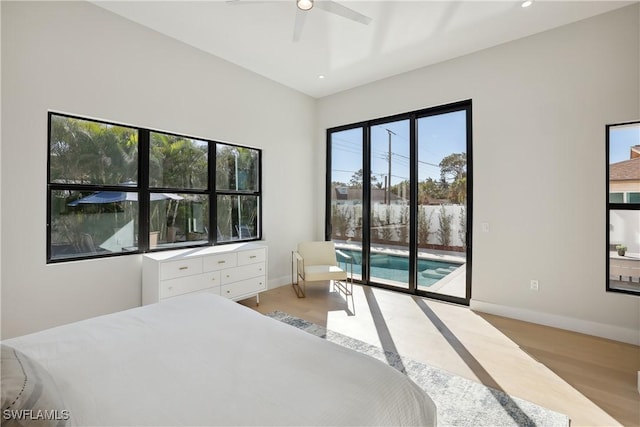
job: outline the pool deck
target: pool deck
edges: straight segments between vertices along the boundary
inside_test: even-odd
[[[465,298],[466,280],[466,264],[463,265],[437,282],[424,290],[435,293],[453,296],[461,298]]]

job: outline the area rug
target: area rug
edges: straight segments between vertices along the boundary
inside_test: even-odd
[[[332,342],[378,359],[404,373],[430,395],[438,410],[438,426],[546,426],[550,427],[569,426],[569,419],[566,415],[556,412],[519,398],[513,397],[503,392],[434,367],[401,356],[393,352],[386,351],[381,348],[341,334],[283,312],[276,311],[266,315],[275,319]]]

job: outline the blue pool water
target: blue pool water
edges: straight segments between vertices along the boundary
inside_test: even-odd
[[[377,253],[372,253],[371,256],[370,274],[372,279],[379,278],[399,282],[404,284],[408,284],[408,274],[409,262],[407,257]],[[462,264],[453,263],[423,259],[418,259],[418,287],[429,287],[460,267]],[[353,258],[353,273],[359,275],[362,273],[362,255],[361,251],[340,249],[340,251]]]

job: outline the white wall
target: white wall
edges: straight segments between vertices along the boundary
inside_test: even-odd
[[[308,191],[318,174],[312,169],[315,117],[315,101],[311,98],[147,29],[85,2],[2,2],[2,156],[1,160],[2,208],[2,339],[73,321],[141,305],[141,255],[46,265],[46,226],[47,110],[53,110],[263,148],[263,236],[269,245],[269,265],[270,287],[288,280],[290,251],[298,241],[311,238],[317,217]]]
[[[324,141],[325,128],[376,118],[470,98],[473,102],[474,217],[473,222],[472,308],[640,344],[640,297],[605,292],[606,229],[605,208],[605,124],[640,119],[639,60],[639,13],[637,4],[607,14],[412,72],[397,76],[321,99],[318,104],[317,140]],[[322,181],[316,183],[317,207],[324,203]],[[318,162],[324,161],[324,143],[317,144]],[[539,279],[540,291],[529,290],[530,279]],[[490,223],[490,233],[482,233],[480,225],[483,221]],[[323,223],[318,221],[317,232],[321,231]]]

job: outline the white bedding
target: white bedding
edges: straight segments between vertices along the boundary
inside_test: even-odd
[[[82,426],[99,425],[109,426],[122,425],[148,426],[181,425],[435,425],[435,406],[429,397],[404,375],[374,359],[326,341],[267,317],[219,296],[204,293],[183,296],[160,303],[99,317],[4,341],[41,363],[53,376],[73,424]]]

